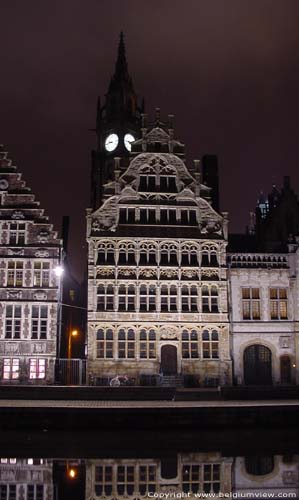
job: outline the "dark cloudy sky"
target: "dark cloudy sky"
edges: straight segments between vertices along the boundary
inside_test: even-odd
[[[137,94],[145,97],[147,113],[151,114],[156,106],[160,106],[162,117],[174,112],[177,136],[186,144],[188,160],[211,152],[219,155],[221,195],[221,208],[230,213],[230,230],[241,230],[248,223],[248,212],[254,207],[259,190],[269,191],[273,183],[280,185],[284,175],[291,175],[294,188],[299,189],[298,153],[299,89],[299,0],[0,0],[0,140],[9,148],[12,157],[55,225],[59,230],[62,214],[71,215],[71,257],[77,273],[82,273],[85,265],[85,210],[89,205],[90,151],[95,145],[95,136],[88,130],[94,127],[97,96],[105,94],[114,66],[120,29],[125,32],[128,63]]]

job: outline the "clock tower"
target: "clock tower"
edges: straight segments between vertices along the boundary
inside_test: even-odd
[[[128,72],[123,32],[121,32],[114,74],[111,79],[107,93],[105,97],[105,101],[102,106],[99,97],[98,102],[96,123],[97,145],[97,149],[92,152],[91,195],[91,206],[94,211],[101,205],[102,201],[103,186],[114,179],[114,157],[120,157],[121,159],[119,166],[121,172],[128,167],[131,148],[131,143],[140,138],[141,134],[141,116],[144,110],[144,102],[139,106],[131,78]]]

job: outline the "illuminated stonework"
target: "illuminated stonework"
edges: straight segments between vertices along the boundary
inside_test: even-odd
[[[11,384],[54,383],[54,368],[57,346],[57,329],[58,283],[54,271],[60,260],[61,250],[61,243],[39,204],[23,180],[21,175],[8,157],[8,153],[0,146],[0,195],[1,199],[0,216],[0,383]]]
[[[143,137],[132,145],[132,159],[127,169],[120,175],[120,160],[116,159],[115,180],[104,185],[103,204],[95,211],[87,210],[87,239],[89,247],[88,313],[88,377],[90,383],[107,384],[115,375],[127,375],[133,384],[161,384],[167,375],[175,382],[199,386],[231,383],[231,377],[227,300],[227,275],[226,262],[227,216],[216,212],[209,202],[210,189],[199,182],[199,172],[191,175],[183,160],[182,145],[173,139],[173,132],[160,123],[143,132]],[[174,155],[174,149],[181,152]]]

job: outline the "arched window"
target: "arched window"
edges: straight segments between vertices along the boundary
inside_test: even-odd
[[[97,332],[97,336],[96,337],[97,341],[96,346],[97,344],[97,358],[113,359],[113,333],[112,329],[107,328],[109,329],[100,328]]]
[[[203,359],[218,359],[219,357],[219,338],[218,331],[214,329],[212,331],[205,329],[204,329],[202,333],[202,355]]]
[[[193,329],[194,330],[189,331],[184,329],[182,333],[182,357],[186,359],[198,359],[199,357],[199,342],[198,335],[197,331]]]
[[[245,457],[245,465],[246,471],[248,474],[255,475],[265,475],[269,474],[273,471],[274,467],[274,457],[272,456],[249,456]]]
[[[139,338],[140,342],[139,344],[140,354],[140,358],[143,359],[152,359],[156,358],[156,333],[154,329],[147,330],[145,329],[141,329],[139,333]]]
[[[131,359],[135,358],[135,334],[134,330],[130,328],[126,330],[122,328],[118,332],[118,358],[121,359]]]

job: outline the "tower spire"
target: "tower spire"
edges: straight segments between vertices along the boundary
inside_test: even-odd
[[[120,38],[119,42],[117,59],[115,68],[114,79],[116,80],[120,80],[124,79],[125,80],[129,78],[127,64],[125,47],[124,38],[124,34],[122,30],[120,33]]]

